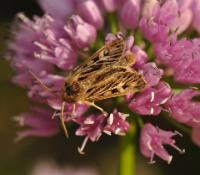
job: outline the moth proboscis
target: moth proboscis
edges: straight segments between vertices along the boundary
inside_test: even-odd
[[[130,52],[125,52],[125,43],[123,37],[117,37],[116,39],[106,44],[100,49],[96,52],[82,64],[76,67],[66,76],[64,84],[61,89],[62,93],[62,97],[63,103],[61,109],[61,121],[66,135],[68,135],[64,122],[64,107],[66,102],[74,104],[78,102],[81,103],[85,103],[93,106],[104,113],[106,112],[98,106],[96,106],[94,102],[114,97],[121,96],[138,92],[142,91],[145,87],[146,83],[142,75],[132,68],[131,68],[135,63],[136,59],[134,54]],[[42,86],[49,91],[49,89],[44,85]]]

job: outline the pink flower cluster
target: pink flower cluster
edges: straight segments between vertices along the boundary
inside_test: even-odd
[[[90,50],[90,46],[96,42],[104,40],[98,33],[98,31],[105,35],[105,42],[111,41],[118,36],[111,33],[107,33],[110,24],[105,15],[110,15],[106,12],[116,12],[116,18],[119,20],[113,21],[119,30],[123,31],[123,36],[127,35],[128,31],[137,31],[135,38],[131,35],[126,38],[126,51],[133,52],[136,56],[136,63],[133,68],[143,75],[147,83],[143,92],[136,94],[128,94],[125,98],[125,100],[132,111],[140,115],[156,116],[160,114],[162,110],[169,111],[172,117],[178,121],[192,127],[192,137],[195,143],[200,146],[200,114],[199,102],[193,101],[193,97],[199,95],[198,89],[182,89],[179,94],[175,94],[172,87],[164,80],[165,76],[170,72],[177,83],[192,84],[196,84],[200,82],[200,45],[199,38],[188,39],[179,37],[184,32],[195,31],[200,32],[199,18],[200,6],[200,1],[196,0],[167,0],[159,1],[155,0],[144,2],[140,0],[85,0],[81,1],[67,0],[38,0],[45,14],[41,17],[35,16],[31,19],[27,18],[22,12],[17,15],[20,22],[12,29],[14,37],[13,40],[9,41],[8,58],[16,74],[13,78],[13,82],[22,87],[27,88],[28,96],[33,100],[38,103],[38,106],[32,108],[30,112],[24,113],[15,118],[21,125],[27,128],[17,134],[19,139],[29,136],[49,136],[59,133],[59,127],[58,118],[52,119],[52,116],[59,116],[61,108],[62,101],[60,97],[65,75],[74,68],[80,55],[86,50]],[[84,142],[79,150],[82,153],[85,145],[88,140],[97,141],[103,133],[122,135],[126,134],[129,128],[129,124],[126,120],[128,115],[120,113],[115,109],[107,118],[104,114],[95,113],[88,115],[85,114],[89,106],[77,103],[73,116],[70,116],[73,110],[73,104],[66,104],[64,113],[65,117],[65,122],[72,122],[79,125],[75,133],[78,136],[85,136]],[[169,145],[181,152],[184,152],[176,146],[173,138],[178,132],[165,131],[156,127],[149,123],[145,123],[141,131],[140,140],[140,148],[143,155],[150,158],[152,163],[155,154],[169,163],[173,159],[162,145]],[[35,80],[30,71],[34,73],[42,82],[57,95],[54,95],[45,89]],[[137,41],[137,35],[143,36],[143,41]],[[153,56],[147,52],[148,48],[153,49]],[[161,64],[165,65],[164,69],[157,67]],[[150,61],[150,57],[156,58],[155,59]]]

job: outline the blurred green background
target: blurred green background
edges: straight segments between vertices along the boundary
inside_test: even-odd
[[[77,138],[71,133],[71,137],[66,141],[62,133],[54,137],[48,138],[29,138],[22,141],[17,144],[13,142],[17,130],[19,129],[12,120],[12,116],[17,115],[22,112],[27,111],[31,104],[26,95],[26,91],[18,87],[11,83],[11,78],[14,73],[11,69],[9,65],[4,59],[4,54],[6,46],[6,41],[9,37],[9,27],[14,18],[16,13],[23,11],[29,16],[36,14],[41,15],[42,11],[34,0],[7,0],[5,1],[1,1],[0,10],[0,88],[0,175],[28,175],[35,164],[41,160],[47,160],[49,159],[54,161],[61,166],[67,164],[75,167],[92,166],[98,170],[103,175],[117,175],[119,151],[118,147],[119,137],[115,137],[103,136],[98,143],[89,143],[86,148],[87,155],[82,156],[77,153],[77,148],[81,143],[83,138]],[[183,156],[172,150],[169,151],[174,154],[174,159],[170,165],[167,165],[164,161],[157,160],[157,163],[153,165],[149,165],[147,160],[141,156],[138,147],[137,150],[137,175],[189,175],[187,174],[196,175],[200,175],[200,149],[191,142],[189,137],[186,136],[182,139],[178,139],[178,145],[185,148],[186,152]],[[154,122],[155,121],[160,119],[153,118]],[[162,120],[158,122],[162,124]]]

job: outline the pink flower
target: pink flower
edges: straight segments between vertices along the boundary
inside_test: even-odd
[[[161,82],[157,85],[157,86],[146,89],[145,91],[137,95],[133,96],[131,100],[129,100],[129,108],[135,112],[142,115],[157,115],[161,112],[162,108],[162,105],[167,102],[171,95],[171,89],[167,83]]]
[[[36,41],[32,44],[34,44],[38,47],[38,51],[34,52],[34,56],[37,58],[51,63],[54,64],[60,68],[65,70],[70,69],[72,69],[76,63],[76,49],[74,49],[71,45],[70,41],[63,38],[56,38],[55,34],[52,31],[48,30],[45,34],[46,40],[44,44],[42,41]]]
[[[146,88],[148,88],[154,86],[158,84],[163,74],[163,70],[158,68],[156,64],[154,62],[151,62],[144,64],[140,67],[139,66],[139,71],[142,75],[143,74],[144,77],[147,82]]]
[[[37,69],[41,70],[43,66],[45,66],[44,70],[48,70],[47,68],[52,65],[47,63],[55,64],[57,66],[65,70],[70,69],[76,64],[76,53],[67,39],[61,37],[61,35],[64,35],[64,29],[61,33],[57,28],[54,27],[54,19],[47,15],[41,18],[36,16],[34,21],[30,20],[22,14],[19,14],[18,17],[23,21],[20,25],[21,30],[17,36],[14,42],[10,44],[10,50],[18,55],[21,58],[14,57],[18,63],[17,64],[24,69],[29,69],[36,73],[39,71]],[[35,63],[38,66],[30,66]],[[35,62],[28,64],[28,62]],[[26,59],[28,55],[29,59]],[[21,59],[21,64],[20,62]]]
[[[176,95],[172,96],[172,98],[168,100],[168,101],[165,105],[166,109],[168,109],[172,117],[179,122],[184,123],[184,124],[192,127],[192,131],[191,135],[193,142],[200,146],[200,137],[199,133],[200,123],[200,112],[199,110],[200,106],[200,102],[192,100],[196,97],[194,96],[199,96],[200,93],[196,90],[198,89],[187,89],[182,91]]]
[[[173,25],[174,30],[176,30],[176,33],[179,34],[187,30],[187,28],[191,25],[193,18],[193,14],[192,10],[193,11],[191,7],[194,0],[177,0],[177,1],[179,8],[179,12],[178,12],[179,14],[175,21]]]
[[[171,26],[178,15],[178,6],[176,1],[174,0],[168,0],[170,1],[166,1],[162,6],[158,3],[155,3],[151,6],[147,6],[146,13],[141,19],[140,22],[140,29],[144,35],[149,41],[154,42],[160,42],[167,39],[170,29]]]
[[[121,22],[125,27],[133,29],[136,27],[137,27],[139,18],[140,8],[140,0],[127,0],[124,4],[122,8],[121,9],[120,14],[120,18]]]
[[[172,96],[168,101],[166,104],[166,108],[168,109],[171,114],[172,117],[178,121],[189,125],[192,125],[200,123],[200,109],[199,111],[200,106],[200,102],[193,101],[192,98],[200,94],[197,90],[193,89],[186,89],[176,95]]]
[[[46,137],[50,136],[55,135],[60,131],[58,120],[54,119],[54,120],[51,118],[53,114],[53,112],[52,110],[48,108],[46,109],[39,107],[32,107],[31,111],[26,113],[23,113],[18,116],[14,117],[14,121],[15,120],[18,122],[21,127],[25,127],[24,130],[20,131],[17,134],[17,138],[14,140],[18,141],[26,137],[33,136],[42,137]]]
[[[80,124],[80,126],[76,131],[76,135],[81,136],[85,136],[91,140],[93,142],[98,140],[102,134],[103,129],[106,122],[106,116],[102,114],[101,115],[97,115],[93,114],[94,115],[87,116],[83,116],[78,118],[74,118],[74,121],[79,124]]]
[[[111,113],[107,120],[107,123],[105,127],[104,128],[104,132],[111,135],[111,133],[113,133],[117,135],[125,135],[127,133],[130,126],[128,122],[127,120],[126,122],[126,119],[129,115],[121,113],[116,110],[114,110],[113,113]]]
[[[43,19],[39,20],[41,19],[36,18],[36,23],[35,23],[27,18],[22,14],[18,14],[18,16],[23,22],[24,23],[20,23],[18,31],[15,27],[13,30],[13,34],[16,36],[14,40],[9,42],[8,55],[8,59],[12,62],[11,64],[13,68],[17,73],[17,74],[13,79],[14,82],[19,85],[23,86],[30,85],[32,80],[32,76],[28,73],[27,74],[27,70],[31,70],[36,73],[38,73],[42,70],[44,70],[49,73],[54,71],[53,70],[53,66],[49,63],[39,59],[35,58],[33,53],[38,51],[38,48],[33,43],[36,39],[44,37],[43,33],[43,22],[47,20]]]
[[[68,22],[67,25],[64,26],[64,28],[70,38],[78,48],[83,48],[87,47],[95,41],[96,37],[96,29],[91,25],[83,21],[83,20],[80,16],[76,15],[73,15]]]
[[[189,83],[193,84],[198,83],[200,82],[200,69],[198,68],[200,64],[200,56],[199,58],[200,53],[200,49],[199,45],[200,43],[200,39],[196,38],[192,40],[182,39],[178,40],[174,37],[165,42],[156,44],[155,46],[155,50],[157,57],[158,60],[169,67],[169,68],[173,70],[173,74],[176,80],[177,81],[183,83]]]
[[[101,136],[103,133],[104,132],[109,135],[113,134],[111,133],[118,135],[125,135],[129,128],[129,124],[126,120],[126,118],[129,116],[126,114],[121,113],[116,110],[114,110],[109,116],[103,115],[105,114],[93,114],[88,116],[74,117],[72,120],[79,125],[78,129],[76,131],[76,135],[79,136],[85,136],[85,138],[83,142],[81,147],[79,148],[78,149],[81,154],[85,154],[84,153],[83,151],[89,138],[92,142],[98,141]]]
[[[103,18],[99,9],[95,2],[92,0],[84,0],[84,1],[78,4],[78,10],[79,14],[84,20],[90,24],[91,24],[97,28],[98,29],[102,28],[103,26],[103,22],[104,24]]]
[[[142,153],[145,157],[150,158],[150,163],[154,163],[154,157],[155,155],[168,162],[169,163],[170,163],[172,159],[172,155],[171,155],[165,150],[164,145],[169,145],[174,148],[181,153],[185,152],[182,150],[175,145],[175,140],[171,137],[173,137],[179,134],[179,133],[176,132],[166,131],[159,128],[155,128],[152,124],[148,123],[143,126],[140,137],[140,149]]]
[[[117,135],[123,135],[127,132],[129,127],[129,123],[125,119],[129,116],[126,114],[121,113],[116,110],[114,110],[108,117],[102,114],[86,116],[78,117],[74,117],[72,120],[80,125],[76,132],[76,135],[81,136],[85,136],[85,135],[93,142],[98,140],[102,134],[102,132],[106,132],[105,133],[110,135],[113,133]]]
[[[133,66],[137,68],[142,67],[142,65],[143,65],[147,62],[148,58],[147,54],[144,50],[139,47],[139,46],[136,45],[131,48],[131,52],[133,52],[136,56],[137,60],[136,58],[136,64]]]

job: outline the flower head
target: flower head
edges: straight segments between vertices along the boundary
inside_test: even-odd
[[[37,107],[33,107],[31,112],[23,113],[15,119],[28,128],[18,133],[19,138],[30,136],[48,136],[56,134],[59,130],[59,124],[57,118],[59,117],[66,122],[76,123],[77,128],[74,135],[84,137],[84,142],[79,150],[82,154],[87,141],[97,142],[103,133],[109,134],[124,135],[128,132],[130,124],[126,119],[128,115],[120,112],[116,109],[116,103],[127,113],[131,112],[123,106],[127,104],[131,111],[140,115],[159,116],[164,109],[178,122],[184,123],[192,128],[192,138],[196,144],[200,146],[199,127],[199,102],[192,100],[200,93],[196,90],[186,88],[177,83],[192,84],[200,83],[200,48],[200,38],[184,38],[180,34],[190,33],[190,37],[194,35],[193,29],[199,31],[199,10],[200,4],[198,0],[168,0],[160,1],[154,0],[150,1],[130,0],[85,0],[81,1],[65,0],[37,0],[44,11],[44,16],[35,16],[31,19],[27,18],[22,12],[17,15],[20,20],[12,29],[13,37],[8,44],[8,59],[16,73],[13,79],[14,83],[27,89],[29,98],[37,103]],[[95,107],[92,100],[85,98],[84,93],[89,93],[83,91],[82,99],[73,103],[64,102],[63,93],[65,93],[66,75],[74,74],[73,70],[85,57],[92,60],[84,74],[91,75],[91,69],[104,74],[105,68],[96,66],[97,62],[105,65],[123,67],[125,73],[132,72],[131,77],[125,75],[127,82],[132,78],[131,84],[127,83],[123,86],[120,77],[113,77],[111,84],[116,83],[115,88],[108,88],[112,95],[117,92],[126,96],[117,100],[113,98],[114,103],[108,107],[115,110],[107,115],[90,111],[86,114],[90,104]],[[141,152],[152,161],[155,154],[169,163],[172,158],[162,145],[169,145],[180,151],[175,145],[174,137],[176,133],[159,129],[148,123],[142,128],[140,140]],[[132,66],[115,64],[120,58],[113,55],[114,60],[109,60],[106,51],[110,51],[107,44],[120,37],[124,39],[124,44],[120,44],[122,57],[128,53],[132,55]],[[125,91],[126,87],[142,81],[146,86],[139,92]],[[175,94],[175,87],[180,86],[182,90],[179,94]],[[99,51],[92,57],[93,52],[98,50],[101,45],[105,52]],[[88,85],[93,78],[92,76],[87,80]],[[138,91],[140,84],[133,89]],[[105,87],[98,90],[104,91]],[[79,81],[76,76],[75,80]]]

